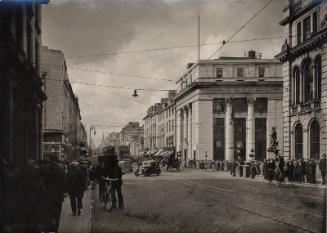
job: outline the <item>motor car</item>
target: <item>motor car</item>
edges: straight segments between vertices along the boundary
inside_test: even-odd
[[[143,161],[141,166],[139,166],[135,172],[135,176],[143,175],[145,176],[149,176],[153,174],[158,175],[158,177],[161,173],[161,170],[158,162],[154,160],[145,160],[147,161]]]
[[[132,164],[132,160],[130,159],[124,159],[119,161],[119,165],[122,169],[123,172],[131,172],[133,171]]]

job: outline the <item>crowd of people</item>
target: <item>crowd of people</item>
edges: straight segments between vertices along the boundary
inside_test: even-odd
[[[261,176],[271,183],[274,179],[278,182],[284,182],[286,178],[288,182],[295,182],[317,184],[316,171],[318,167],[322,178],[322,184],[326,184],[326,154],[323,154],[317,167],[317,161],[310,159],[289,159],[285,160],[283,156],[276,156],[276,158],[267,159],[263,161],[259,161],[253,160],[249,161],[233,160],[235,161],[219,160],[214,161],[208,160],[198,161],[190,160],[187,162],[181,161],[182,168],[187,169],[211,169],[215,171],[228,171],[233,176],[242,176],[249,177],[254,179],[257,176]]]
[[[14,173],[9,171],[4,161],[2,161],[2,168],[4,172],[6,182],[3,188],[6,188],[4,209],[1,231],[6,232],[14,231],[15,232],[35,233],[46,232],[57,232],[58,230],[62,205],[64,198],[68,194],[70,198],[72,211],[73,215],[80,215],[83,207],[82,202],[83,194],[87,187],[88,183],[88,167],[86,163],[76,161],[72,162],[62,162],[57,159],[57,156],[50,156],[49,160],[35,161],[34,159],[30,159],[19,167]]]

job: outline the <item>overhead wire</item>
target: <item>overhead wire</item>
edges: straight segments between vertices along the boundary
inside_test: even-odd
[[[82,71],[93,72],[106,74],[110,74],[120,76],[126,76],[139,79],[143,79],[158,80],[169,81],[173,81],[175,80],[169,79],[159,78],[143,76],[142,75],[138,75],[130,74],[120,73],[105,71],[91,69],[75,67],[70,67],[67,69],[74,70]]]
[[[208,59],[209,60],[214,56],[215,56],[217,52],[218,52],[224,47],[226,43],[230,42],[231,38],[232,39],[241,31],[251,22],[267,7],[268,7],[273,0],[270,0],[261,8],[247,21],[237,30],[226,40],[224,40],[220,47],[216,50],[215,51]]]
[[[156,48],[150,49],[138,50],[122,51],[94,54],[84,55],[70,56],[66,57],[67,60],[81,58],[95,57],[106,56],[110,56],[122,54],[144,53],[159,51],[165,50],[180,49],[186,48],[197,47],[198,45],[199,44],[191,44],[189,45],[179,46],[175,46]],[[247,39],[241,40],[229,41],[229,43],[235,43],[248,42],[262,40],[270,40],[279,39],[285,37],[282,35],[278,36],[271,37],[257,38]],[[200,44],[200,46],[207,46],[221,44],[223,44],[227,41],[219,41],[221,42],[216,42],[204,43]]]

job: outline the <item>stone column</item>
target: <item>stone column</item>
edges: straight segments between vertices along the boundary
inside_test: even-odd
[[[248,100],[248,109],[246,123],[246,160],[249,161],[250,159],[250,154],[252,149],[255,150],[255,125],[254,106],[255,98],[250,97],[250,98],[246,99]]]
[[[188,111],[188,135],[187,139],[188,143],[187,149],[188,147],[188,159],[192,159],[192,104],[189,104]]]
[[[182,152],[182,145],[183,129],[183,114],[182,109],[179,109],[177,113],[175,130],[176,130],[176,150]]]
[[[186,148],[187,151],[187,146],[188,144],[187,145],[188,141],[187,143],[188,135],[188,111],[186,107],[185,107],[183,111],[184,112],[184,116],[183,121],[184,125],[182,142],[183,148],[182,146],[183,150],[183,153],[182,151],[183,157],[185,156],[184,152]],[[187,152],[186,153],[186,160],[187,158]]]
[[[225,122],[225,159],[230,161],[234,159],[234,131],[232,115],[232,99],[226,99],[226,103]]]

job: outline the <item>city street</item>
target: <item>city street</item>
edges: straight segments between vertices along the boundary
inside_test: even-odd
[[[274,184],[269,184],[265,181],[231,177],[228,173],[192,170],[179,172],[164,172],[158,177],[136,177],[132,174],[125,174],[123,190],[125,206],[123,210],[115,209],[111,212],[106,212],[99,203],[97,190],[93,193],[94,205],[91,220],[91,233],[114,232],[243,232],[324,232],[324,212],[326,189],[318,185],[314,187],[294,185],[284,185],[280,187]]]

